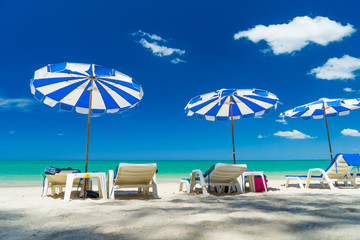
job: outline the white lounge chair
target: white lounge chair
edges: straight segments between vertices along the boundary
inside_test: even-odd
[[[57,192],[59,193],[64,191],[66,184],[67,175],[71,173],[78,172],[77,170],[69,169],[71,170],[66,170],[62,169],[59,173],[51,174],[45,174],[44,186],[43,187],[42,197],[44,197],[48,195],[48,189],[51,188],[51,194],[53,195]],[[79,185],[79,179],[78,179],[74,181],[73,187],[78,187]]]
[[[138,192],[144,192],[147,196],[149,192],[149,188],[152,188],[152,194],[154,198],[158,198],[156,178],[156,173],[157,167],[156,163],[146,164],[138,164],[120,163],[118,167],[117,172],[114,179],[114,171],[110,170],[108,175],[109,199],[115,199],[115,189],[128,188],[138,188]]]
[[[241,187],[239,183],[238,179],[244,172],[247,168],[247,164],[231,164],[217,163],[211,171],[208,170],[205,174],[199,169],[192,170],[190,183],[182,179],[180,184],[186,184],[188,191],[186,192],[193,192],[197,183],[202,187],[203,196],[206,197],[210,195],[209,193],[212,186],[216,187],[217,193],[223,193],[225,188],[223,187],[228,186],[230,190],[234,186],[239,194],[241,191]]]
[[[286,187],[288,187],[290,180],[296,180],[302,190],[304,188],[302,180],[306,179],[305,188],[309,188],[311,181],[316,181],[320,182],[321,186],[325,187],[324,183],[326,183],[331,190],[337,189],[332,182],[344,182],[346,185],[349,181],[355,189],[358,186],[355,182],[357,174],[357,169],[355,169],[354,173],[350,175],[350,170],[355,166],[360,166],[360,154],[337,154],[332,161],[327,169],[325,170],[319,168],[309,169],[307,175],[286,175]],[[320,172],[322,175],[312,175],[313,172]]]

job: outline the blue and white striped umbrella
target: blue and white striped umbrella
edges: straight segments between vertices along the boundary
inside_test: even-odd
[[[324,117],[324,106],[325,108],[326,117],[331,117],[347,115],[349,114],[351,110],[360,108],[360,103],[358,99],[334,99],[322,98],[317,101],[306,104],[284,112],[280,114],[280,117],[291,118],[301,118],[305,120],[312,119],[310,118],[316,119],[320,119]]]
[[[217,91],[198,96],[190,100],[185,109],[188,116],[196,115],[200,119],[206,118],[205,119],[210,121],[221,120],[219,121],[230,119],[232,122],[233,154],[234,162],[236,164],[235,155],[234,132],[233,127],[233,119],[248,118],[262,115],[269,112],[273,109],[276,109],[279,100],[277,96],[267,91],[256,89],[222,89]]]
[[[233,119],[247,118],[262,115],[269,112],[273,109],[276,109],[279,100],[276,95],[263,90],[255,89],[223,89],[195,97],[191,99],[185,108],[185,110],[188,116],[196,115],[200,119],[204,118],[210,121],[231,119],[231,112],[230,105],[233,105]]]
[[[132,78],[113,69],[104,68],[94,64],[66,63],[50,64],[36,71],[30,85],[31,91],[34,95],[36,99],[52,107],[58,104],[61,110],[70,111],[74,110],[79,113],[88,114],[88,121],[87,142],[86,155],[85,172],[87,172],[88,158],[89,139],[90,117],[91,113],[96,114],[122,112],[137,105],[143,96],[143,91],[141,86],[135,82]]]
[[[143,96],[143,92],[141,86],[135,82],[132,78],[113,69],[104,68],[93,64],[65,63],[48,65],[36,71],[30,85],[32,94],[39,100],[52,107],[59,104],[61,110],[72,111],[75,107],[75,111],[79,113],[88,114],[89,110],[89,106],[90,90],[92,90],[91,112],[95,114],[122,112],[138,104]]]
[[[332,155],[332,151],[329,132],[328,128],[327,117],[331,117],[348,115],[351,110],[360,109],[360,103],[359,99],[334,99],[322,98],[317,101],[306,104],[284,112],[280,114],[280,117],[285,118],[301,118],[305,120],[314,119],[321,119],[325,117],[325,120],[327,132],[329,147],[331,160],[333,159]]]

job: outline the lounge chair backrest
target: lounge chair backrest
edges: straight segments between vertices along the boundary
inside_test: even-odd
[[[137,184],[149,184],[156,172],[157,167],[156,163],[146,164],[136,164],[120,163],[118,169],[114,184],[116,185]]]
[[[46,174],[45,176],[47,177],[49,182],[50,182],[54,185],[65,185],[66,183],[67,175],[72,173],[75,171],[73,170],[62,170],[62,171],[53,175],[51,174]],[[74,182],[74,184],[78,184],[79,183],[79,179],[75,179]]]
[[[218,183],[230,182],[234,181],[246,170],[247,166],[246,164],[227,164],[219,163],[215,165],[215,169],[210,173],[210,181],[213,183],[220,182]],[[207,177],[205,179],[207,182]]]
[[[338,154],[335,159],[326,171],[327,174],[330,179],[340,179],[344,177],[352,168],[354,166],[349,166],[345,160],[344,159],[342,154]]]

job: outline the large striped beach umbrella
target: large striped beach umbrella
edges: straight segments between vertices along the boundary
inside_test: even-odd
[[[358,99],[334,99],[322,98],[317,101],[306,104],[284,112],[280,114],[280,117],[285,118],[301,118],[305,120],[314,119],[320,119],[324,118],[325,120],[329,146],[331,160],[333,159],[332,152],[331,144],[328,126],[327,117],[331,117],[348,115],[350,112],[352,110],[360,108],[360,103]]]
[[[84,114],[88,114],[87,142],[86,153],[85,172],[87,172],[88,164],[90,118],[91,114],[113,113],[122,112],[137,105],[143,96],[143,91],[141,86],[130,77],[113,69],[104,68],[94,64],[66,63],[50,64],[36,71],[33,78],[30,83],[31,91],[34,95],[36,99],[52,107],[59,105],[60,110],[69,111],[74,111]]]
[[[185,108],[185,111],[189,117],[194,115],[200,119],[206,118],[206,120],[213,121],[217,120],[221,121],[229,119],[231,120],[232,130],[233,155],[234,163],[236,163],[235,154],[234,131],[233,124],[233,120],[244,118],[248,118],[262,115],[269,112],[273,109],[276,109],[279,100],[277,96],[267,91],[256,89],[222,89],[217,91],[197,96],[191,99]]]

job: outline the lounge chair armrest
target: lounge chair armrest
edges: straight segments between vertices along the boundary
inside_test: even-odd
[[[313,168],[315,169],[310,169],[308,170],[307,181],[305,188],[309,188],[310,182],[310,181],[312,178],[312,172],[317,171],[321,172],[322,173],[322,177],[325,179],[331,190],[337,189],[336,188],[332,183],[326,172],[323,169],[319,168]]]
[[[326,175],[326,173],[323,169],[319,168],[315,168],[313,169],[309,169],[308,172],[308,177],[311,176],[312,172],[317,171],[321,172],[323,175]]]
[[[191,181],[194,181],[195,183],[195,178],[198,177],[199,177],[200,181],[201,186],[202,185],[203,185],[207,184],[205,183],[205,179],[203,174],[201,170],[200,169],[196,169],[192,171],[191,177]]]
[[[190,188],[190,192],[193,192],[195,185],[196,181],[196,177],[199,177],[200,184],[202,188],[204,198],[210,195],[207,190],[206,187],[205,179],[203,173],[200,169],[196,169],[192,171],[191,177]]]

